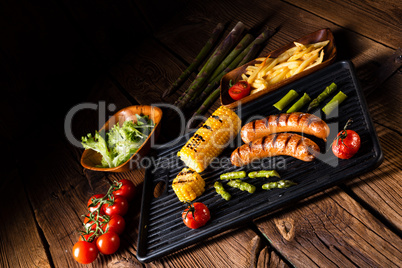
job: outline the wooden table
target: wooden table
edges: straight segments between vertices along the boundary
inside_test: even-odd
[[[136,104],[173,103],[195,75],[176,93],[163,101],[160,95],[180,74],[198,53],[218,22],[227,23],[229,30],[240,20],[250,29],[260,26],[278,27],[278,32],[270,39],[261,55],[306,34],[322,28],[329,28],[334,32],[338,53],[338,60],[351,60],[355,66],[361,83],[365,91],[369,108],[384,154],[384,162],[376,169],[281,210],[273,212],[248,224],[153,262],[142,264],[136,258],[140,195],[132,202],[126,219],[127,225],[119,251],[111,256],[100,256],[91,266],[98,267],[289,267],[396,267],[402,264],[402,207],[401,136],[402,130],[400,57],[390,59],[400,46],[402,39],[401,23],[402,7],[399,1],[388,0],[379,2],[278,0],[266,1],[166,1],[162,3],[152,0],[115,3],[100,0],[98,5],[72,1],[49,2],[46,7],[53,12],[29,4],[17,7],[10,3],[1,21],[15,26],[2,28],[6,40],[1,47],[2,73],[7,75],[2,109],[1,144],[6,150],[0,187],[3,198],[0,226],[0,267],[79,267],[72,257],[71,250],[78,237],[89,196],[107,191],[110,181],[125,178],[131,180],[141,189],[145,171],[141,169],[125,173],[109,174],[84,170],[80,164],[81,150],[67,141],[63,124],[70,109],[81,103],[88,102],[102,106],[107,117],[123,107]],[[74,115],[71,125],[72,133],[76,139],[98,128],[99,111],[87,109]],[[169,141],[179,134],[169,126],[173,122],[164,117],[160,141]],[[30,49],[23,50],[28,39]],[[219,106],[217,101],[209,113]],[[21,26],[18,19],[26,23]]]

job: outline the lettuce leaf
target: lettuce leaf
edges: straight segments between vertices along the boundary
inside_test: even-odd
[[[101,154],[102,156],[102,163],[101,167],[116,167],[127,161],[139,148],[149,135],[154,127],[154,123],[150,120],[148,116],[141,116],[137,114],[137,122],[135,123],[130,120],[125,121],[120,128],[118,123],[113,126],[109,131],[99,133],[96,131],[93,137],[90,132],[87,136],[82,137],[82,144],[85,149],[91,149]]]

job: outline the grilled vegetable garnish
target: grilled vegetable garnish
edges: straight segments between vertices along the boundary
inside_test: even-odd
[[[217,180],[214,184],[214,187],[217,193],[221,195],[222,197],[223,198],[228,201],[229,199],[230,201],[231,197],[230,193],[225,190],[222,184],[218,181]]]
[[[270,190],[276,188],[280,189],[283,188],[287,188],[298,184],[294,182],[289,180],[280,180],[278,181],[270,182],[263,185],[262,184],[262,189],[266,190]]]
[[[220,175],[220,179],[223,180],[240,179],[246,177],[246,172],[244,171],[238,171],[234,172],[230,172],[226,173]]]
[[[276,170],[261,170],[259,171],[254,171],[249,173],[248,176],[248,177],[253,178],[263,178],[276,177],[280,177],[280,176]]]
[[[172,187],[180,201],[185,202],[193,201],[197,197],[203,193],[205,189],[205,182],[203,178],[199,174],[193,170],[189,168],[184,168],[177,176],[172,183]]]
[[[227,107],[222,106],[217,109],[195,133],[182,148],[177,154],[185,163],[189,167],[193,169],[197,172],[203,172],[211,162],[211,161],[221,153],[225,147],[238,133],[241,125],[241,121],[237,114]]]
[[[256,187],[255,186],[241,180],[237,179],[233,180],[231,180],[226,184],[234,188],[237,188],[241,190],[242,191],[246,191],[250,193],[254,193],[256,189]]]

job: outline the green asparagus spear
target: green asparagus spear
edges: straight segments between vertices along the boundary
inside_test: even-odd
[[[304,93],[302,97],[288,109],[287,113],[291,113],[296,112],[299,110],[309,102],[311,101],[311,99],[307,93]]]
[[[236,172],[231,172],[225,173],[220,175],[220,179],[223,180],[240,179],[246,177],[246,172],[244,171],[234,171]]]
[[[274,182],[270,182],[262,185],[262,189],[266,190],[270,190],[276,188],[287,188],[291,186],[297,185],[298,184],[294,182],[289,180],[281,180]]]
[[[291,102],[296,98],[298,97],[298,94],[295,90],[291,89],[283,98],[273,105],[276,108],[281,111],[282,110]]]
[[[243,52],[239,54],[233,62],[224,70],[225,74],[230,71],[238,67],[243,65],[251,60],[256,57],[256,56],[259,51],[262,44],[276,32],[268,28],[258,36],[247,48],[243,50]],[[220,86],[211,93],[207,91],[202,93],[198,101],[194,102],[197,103],[203,100],[205,101],[202,104],[198,109],[193,115],[193,117],[206,112],[209,108],[216,100],[220,94]],[[209,98],[203,99],[208,96]]]
[[[201,102],[206,100],[206,99],[213,91],[219,84],[221,79],[225,74],[241,65],[239,64],[248,53],[253,46],[252,47],[253,42],[247,47],[231,62],[229,66],[226,67],[224,71],[222,71],[220,75],[217,76],[215,80],[208,84],[199,97],[198,96],[194,102],[194,104],[196,104],[201,103]],[[211,101],[212,104],[216,99],[218,95],[215,92],[214,97]],[[200,113],[195,112],[195,115]],[[203,112],[206,110],[200,110]],[[219,89],[220,91],[220,86]]]
[[[331,83],[330,85],[325,88],[323,92],[318,95],[309,105],[307,111],[309,111],[318,106],[320,102],[321,102],[326,98],[333,92],[337,89],[337,85],[335,83]]]
[[[220,81],[222,77],[226,74],[225,70],[237,57],[247,46],[252,40],[253,36],[250,34],[246,34],[243,39],[239,42],[229,55],[223,60],[215,70],[208,81],[206,88],[201,87],[194,93],[192,98],[190,102],[189,102],[187,106],[190,107],[197,103],[201,99],[203,99],[210,94],[212,90],[219,86]],[[202,96],[198,96],[201,94]]]
[[[216,79],[230,64],[241,53],[244,49],[248,47],[248,45],[252,42],[253,38],[254,37],[250,34],[246,34],[243,38],[222,62],[215,70],[211,76],[210,80],[209,78],[209,82],[210,82]]]
[[[219,23],[213,31],[211,36],[199,53],[193,61],[188,67],[168,89],[163,93],[162,98],[169,96],[175,92],[176,92],[179,87],[185,82],[194,70],[196,70],[208,55],[211,50],[217,41],[222,32],[224,28],[223,24]]]
[[[328,115],[340,104],[347,98],[347,95],[345,94],[341,91],[340,91],[322,108],[322,111],[327,115]]]
[[[237,65],[240,66],[241,66],[245,64],[255,58],[259,53],[262,44],[271,37],[273,36],[277,29],[272,29],[266,28],[254,41],[251,45],[251,47],[248,51],[248,52],[244,57],[242,61]]]
[[[246,191],[250,193],[254,193],[256,189],[256,187],[255,186],[243,181],[242,181],[238,179],[234,179],[236,180],[231,180],[226,184],[234,188],[237,188],[241,190],[242,191]]]
[[[265,178],[272,177],[279,177],[280,179],[280,176],[276,170],[263,170],[259,171],[254,171],[249,173],[248,176],[248,177],[252,178],[256,178],[265,177]]]
[[[245,30],[245,26],[242,22],[238,22],[236,25],[223,41],[214,52],[208,61],[204,66],[195,79],[191,84],[188,89],[184,92],[180,98],[175,104],[179,108],[183,108],[186,103],[191,100],[193,95],[207,80],[210,76],[214,70],[222,60],[230,51],[234,44],[238,43],[244,30]]]
[[[217,181],[214,183],[214,187],[217,193],[221,195],[222,197],[223,198],[228,201],[229,200],[231,199],[231,196],[229,192],[225,191],[224,187],[223,186],[221,182]]]

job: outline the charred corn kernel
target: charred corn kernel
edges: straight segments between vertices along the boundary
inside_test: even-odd
[[[201,172],[204,171],[214,158],[218,156],[224,149],[235,137],[239,131],[241,126],[241,121],[237,114],[230,109],[224,106],[220,106],[194,134],[181,149],[177,154],[185,163],[189,167],[193,169],[197,172]]]
[[[172,187],[180,201],[185,202],[193,201],[197,197],[203,193],[205,189],[205,182],[203,178],[199,174],[193,170],[188,168],[184,168],[177,176],[172,183]]]

